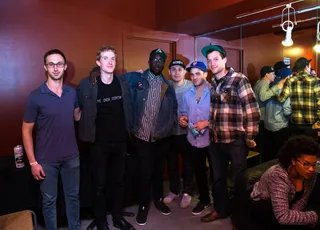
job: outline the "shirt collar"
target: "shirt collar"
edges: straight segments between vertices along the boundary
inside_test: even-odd
[[[46,83],[48,82],[46,81],[44,81],[40,87],[40,89],[41,93],[48,94],[54,94],[48,87]],[[68,92],[69,90],[69,88],[65,86],[67,85],[63,84],[63,92]]]
[[[204,92],[208,90],[209,88],[209,84],[210,83],[206,82],[206,86],[204,90]],[[194,93],[196,92],[196,87],[193,85],[190,90]]]
[[[161,74],[157,76],[153,74],[150,70],[149,68],[148,73],[148,79],[153,80],[161,79],[161,75],[163,74]]]

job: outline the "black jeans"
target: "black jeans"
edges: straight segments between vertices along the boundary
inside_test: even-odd
[[[167,155],[168,168],[170,183],[170,191],[178,196],[181,190],[180,182],[179,163],[179,154],[183,155],[182,156],[183,162],[183,186],[182,193],[187,193],[190,195],[192,195],[193,180],[194,176],[192,162],[190,149],[190,145],[185,135],[175,135],[170,138],[170,150]]]
[[[248,153],[248,149],[245,142],[244,137],[240,137],[232,143],[211,143],[210,148],[210,157],[213,173],[214,182],[213,183],[213,196],[215,209],[220,216],[227,217],[232,211],[232,218],[235,224],[239,225],[246,220],[248,220],[248,215],[247,210],[248,202],[247,181],[246,174],[247,162],[246,158]],[[229,161],[231,162],[232,179],[234,192],[231,207],[228,193],[227,178],[228,175]]]
[[[195,175],[196,181],[198,187],[199,195],[198,199],[205,204],[207,204],[211,202],[210,196],[209,196],[208,175],[208,169],[206,165],[206,159],[210,157],[209,156],[209,147],[201,148],[194,147],[189,144],[191,152]],[[212,177],[212,173],[211,168],[213,167],[209,167],[211,175],[211,179]],[[209,162],[210,164],[210,162],[209,158]]]
[[[290,136],[304,135],[309,136],[315,138],[317,138],[317,131],[312,129],[312,124],[296,124],[290,123]]]
[[[138,157],[139,179],[139,205],[148,207],[150,200],[150,191],[151,185],[153,192],[153,201],[160,200],[163,196],[163,178],[165,162],[165,156],[169,149],[170,145],[169,138],[165,138],[158,140],[154,142],[150,142],[144,141],[138,138],[134,137],[134,143],[136,151]]]
[[[93,203],[93,208],[94,216],[97,221],[104,221],[106,216],[107,208],[106,210],[108,200],[112,200],[112,214],[114,219],[119,218],[121,214],[120,213],[123,205],[124,191],[124,175],[125,171],[126,159],[127,144],[124,142],[115,143],[93,144],[91,152],[92,162],[92,176],[94,188]],[[110,193],[109,197],[106,196]]]
[[[261,154],[262,158],[262,162],[264,162],[264,158],[265,142],[266,138],[265,135],[264,120],[260,120],[259,125],[259,132],[255,139],[256,141],[256,147],[253,148],[253,150],[259,152]]]
[[[288,140],[289,136],[289,128],[287,127],[274,132],[270,131],[266,129],[264,131],[265,138],[264,153],[263,158],[263,162],[269,161],[274,159],[278,157],[277,156],[278,152],[284,143]]]
[[[274,214],[273,208],[272,205],[271,200],[261,200],[257,201],[252,201],[250,209],[251,216],[254,221],[255,222],[259,225],[259,229],[264,230],[301,230],[312,229],[311,227],[307,226],[287,225],[283,225],[279,224]],[[317,229],[319,228],[314,228]]]

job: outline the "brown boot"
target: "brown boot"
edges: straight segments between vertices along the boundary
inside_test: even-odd
[[[215,211],[213,211],[209,213],[201,218],[201,222],[210,222],[214,221],[218,219],[219,219],[223,218]]]

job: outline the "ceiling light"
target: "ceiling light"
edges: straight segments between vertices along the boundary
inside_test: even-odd
[[[318,44],[313,47],[313,48],[315,52],[320,53],[320,44]]]
[[[285,8],[282,11],[282,15],[281,26],[284,32],[285,30],[286,34],[285,40],[282,41],[282,45],[285,46],[290,46],[293,44],[292,35],[292,31],[294,27],[294,24],[298,24],[296,23],[295,10],[291,5],[292,4],[287,4]],[[294,17],[294,21],[293,23],[290,19],[290,15],[292,12]],[[287,9],[287,19],[288,20],[284,21],[284,14]],[[290,9],[292,11],[290,14]]]
[[[312,48],[316,51],[314,52],[320,53],[320,20],[317,25],[317,30],[316,39],[317,37],[316,41],[316,45]]]
[[[292,32],[293,26],[288,26],[286,29],[286,35],[285,40],[282,41],[282,45],[288,47],[288,46],[292,46],[293,44],[292,36]]]

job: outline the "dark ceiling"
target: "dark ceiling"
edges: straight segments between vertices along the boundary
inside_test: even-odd
[[[200,36],[226,40],[228,41],[253,36],[270,33],[279,34],[283,35],[283,30],[279,27],[274,28],[271,26],[280,24],[282,11],[285,7],[285,5],[275,9],[238,19],[235,17],[240,14],[258,11],[278,5],[285,4],[295,1],[271,0],[266,1],[260,0],[245,0],[243,1],[239,1],[234,4],[214,10],[210,12],[193,17],[175,22],[176,23],[167,23],[158,28],[159,30],[177,33],[188,34],[194,36]],[[293,34],[297,31],[309,28],[316,27],[318,15],[320,16],[320,9],[310,11],[303,13],[298,13],[299,11],[316,7],[320,7],[320,0],[306,0],[292,4],[296,11],[296,20],[298,21],[314,18],[313,20],[306,21],[299,23],[294,27]],[[216,0],[210,0],[211,3]]]

